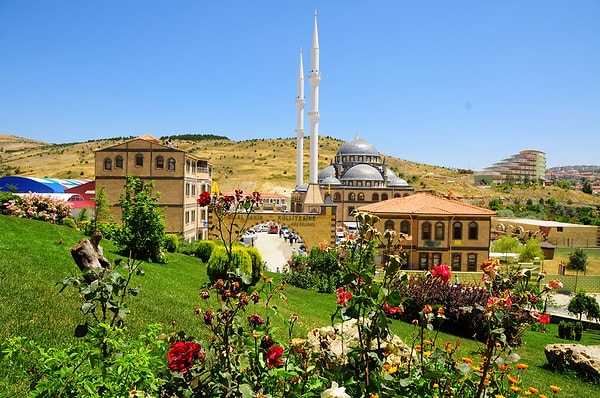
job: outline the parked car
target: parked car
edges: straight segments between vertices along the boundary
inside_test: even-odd
[[[268,233],[271,234],[277,234],[279,231],[277,224],[272,224],[269,226]]]

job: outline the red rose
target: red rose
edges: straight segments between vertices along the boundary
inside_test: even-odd
[[[337,300],[337,304],[346,307],[348,304],[349,299],[353,297],[351,292],[345,292],[343,287],[341,287],[336,290]]]
[[[441,264],[437,266],[436,266],[432,269],[431,274],[434,278],[440,276],[444,283],[446,283],[451,277],[451,275],[450,270],[446,264]]]
[[[211,196],[209,192],[202,192],[197,200],[198,205],[202,206],[200,207],[207,206],[211,201]]]
[[[541,324],[545,325],[550,323],[550,318],[548,314],[544,314],[540,316],[539,320]]]
[[[282,357],[283,353],[283,349],[281,346],[277,345],[269,349],[269,350],[266,356],[266,364],[269,369],[271,369],[278,366],[283,364],[283,362],[280,358]]]
[[[168,353],[169,369],[178,372],[185,373],[193,364],[196,359],[204,359],[204,353],[202,353],[200,344],[190,341],[184,342],[180,341],[171,344],[171,348]]]

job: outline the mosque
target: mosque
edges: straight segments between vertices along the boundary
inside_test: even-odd
[[[320,213],[323,203],[336,206],[336,226],[349,225],[355,221],[352,212],[358,207],[381,201],[413,194],[415,190],[406,181],[400,178],[388,167],[387,162],[372,144],[356,135],[354,139],[346,142],[339,148],[334,159],[330,165],[318,171],[319,118],[319,88],[321,77],[319,66],[319,46],[317,22],[317,16],[315,11],[313,38],[311,53],[311,69],[308,75],[310,86],[310,109],[308,113],[310,124],[310,159],[309,182],[305,183],[303,179],[304,173],[303,169],[304,109],[306,102],[304,95],[304,72],[302,54],[300,49],[300,57],[298,79],[298,94],[295,101],[297,110],[297,126],[295,131],[297,142],[297,156],[296,185],[291,197],[291,212]]]

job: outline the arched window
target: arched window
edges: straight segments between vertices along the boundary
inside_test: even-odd
[[[135,166],[139,167],[143,167],[144,163],[144,159],[143,154],[139,153],[138,152],[135,156]]]
[[[168,170],[171,171],[175,171],[176,165],[176,160],[172,157],[168,159]]]
[[[395,224],[393,220],[386,220],[384,225],[384,229],[389,230],[394,230],[395,228]]]
[[[388,200],[388,196],[387,193],[382,193],[381,195],[381,199],[382,201],[387,200]]]
[[[400,196],[400,194],[399,193],[395,193],[394,196],[394,198],[399,198]]]
[[[337,202],[341,201],[341,194],[339,192],[335,192],[333,196],[333,200]]]
[[[156,169],[163,169],[164,167],[164,157],[162,156],[157,156],[156,159]]]
[[[358,192],[358,201],[364,201],[365,198],[364,193],[360,192],[359,194]]]
[[[355,193],[349,193],[349,195],[348,200],[351,201],[355,201],[356,198]]]
[[[105,158],[104,161],[104,170],[112,170],[112,159],[110,158]]]
[[[444,224],[441,222],[437,222],[435,225],[435,240],[444,240]]]
[[[373,193],[372,197],[372,201],[379,201],[379,194],[377,193]]]
[[[123,169],[123,161],[124,161],[122,156],[121,155],[117,155],[115,158],[115,169]]]
[[[431,240],[431,223],[427,221],[421,224],[421,238],[424,240]]]
[[[404,234],[410,234],[410,222],[407,220],[403,220],[400,224],[400,232]]]
[[[453,225],[453,239],[456,240],[462,240],[462,223],[458,221],[455,221]]]
[[[477,240],[478,238],[478,224],[474,221],[473,220],[470,224],[469,222],[468,238],[471,240]]]

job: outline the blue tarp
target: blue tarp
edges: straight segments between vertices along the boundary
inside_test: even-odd
[[[38,193],[64,193],[65,189],[72,188],[90,181],[90,180],[59,179],[51,178],[26,177],[18,176],[7,176],[0,178],[0,191],[8,192],[23,193],[33,192]]]

